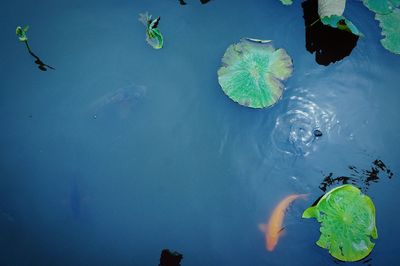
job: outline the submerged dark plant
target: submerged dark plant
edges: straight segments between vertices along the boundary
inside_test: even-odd
[[[16,29],[16,34],[20,41],[24,43],[30,55],[35,58],[35,61],[34,61],[38,66],[38,68],[42,71],[47,71],[47,67],[48,68],[53,70],[56,69],[46,64],[35,54],[34,54],[29,45],[28,42],[27,32],[29,28],[29,26],[26,26],[23,28],[19,26]]]

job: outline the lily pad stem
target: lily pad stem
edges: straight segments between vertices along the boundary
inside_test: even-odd
[[[311,27],[317,23],[319,20],[320,22],[320,18],[319,18],[316,20],[308,26],[306,27]]]

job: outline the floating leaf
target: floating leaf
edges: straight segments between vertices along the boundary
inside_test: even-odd
[[[26,26],[23,28],[19,26],[16,29],[16,34],[20,41],[23,42],[27,42],[28,40],[28,38],[26,34],[29,28],[29,26]]]
[[[157,29],[148,30],[147,33],[146,41],[155,49],[161,49],[163,46],[163,37],[160,31],[156,28]]]
[[[350,32],[358,36],[363,36],[363,35],[353,23],[349,20],[342,16],[332,15],[333,16],[325,17],[321,18],[321,22],[325,25],[332,26],[330,27],[336,28]]]
[[[375,18],[380,21],[380,24],[379,24],[382,29],[382,35],[386,37],[385,38],[381,40],[382,45],[388,50],[396,54],[400,54],[400,9],[395,9],[392,13],[384,15],[376,14]]]
[[[321,235],[318,241],[316,242],[318,246],[328,249],[331,255],[336,258],[343,261],[355,261],[360,260],[367,256],[371,251],[375,244],[371,242],[370,238],[377,239],[378,237],[375,219],[375,208],[371,199],[367,196],[361,193],[359,189],[351,185],[345,185],[332,189],[321,198],[316,205],[306,209],[303,214],[303,218],[316,218],[321,224],[320,231]]]
[[[395,8],[400,6],[400,0],[363,0],[363,4],[369,9],[374,12],[378,14],[387,14],[392,12]]]
[[[139,14],[139,21],[141,21],[146,27],[146,41],[155,49],[159,49],[163,47],[163,36],[157,27],[160,20],[160,17],[156,18],[157,19],[152,19],[152,15],[149,15],[147,11],[146,13],[143,13]]]
[[[318,0],[318,13],[320,17],[321,18],[328,17],[333,15],[340,16],[343,14],[345,8],[346,2],[346,0]]]
[[[292,74],[293,68],[292,60],[283,48],[277,50],[269,43],[264,43],[247,39],[243,39],[237,44],[230,45],[226,51],[222,59],[222,66],[218,71],[218,79],[219,83],[226,95],[236,102],[242,105],[254,108],[263,108],[271,106],[281,97],[284,86],[282,82]]]

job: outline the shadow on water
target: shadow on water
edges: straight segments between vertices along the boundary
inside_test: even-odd
[[[331,173],[325,177],[323,181],[319,187],[325,193],[330,186],[335,185],[351,184],[358,187],[365,193],[367,192],[371,184],[376,183],[382,178],[382,175],[385,175],[389,180],[394,176],[393,172],[389,169],[387,167],[381,160],[377,159],[372,164],[371,169],[366,170],[364,169],[358,169],[354,166],[348,166],[352,173],[348,176],[343,176],[333,177],[333,173]]]
[[[368,266],[372,266],[372,262],[371,264],[372,258],[370,258],[371,254],[371,253],[365,258],[361,260],[357,261],[356,261],[353,263],[360,262],[365,265]],[[337,265],[347,265],[348,263],[349,262],[341,261],[339,260],[334,258],[332,261]]]
[[[177,252],[171,252],[171,251],[167,249],[163,249],[161,254],[159,266],[178,266],[182,265],[180,263],[183,258],[183,255]]]
[[[199,1],[203,4],[205,4],[211,1],[212,0],[201,0]],[[181,5],[186,5],[187,3],[183,0],[178,0]]]
[[[345,57],[351,54],[357,43],[359,36],[353,34],[347,31],[341,30],[325,25],[319,20],[318,9],[318,0],[307,0],[302,3],[304,22],[305,22],[306,40],[306,49],[311,53],[315,53],[315,59],[318,64],[327,66],[331,63],[342,60]]]

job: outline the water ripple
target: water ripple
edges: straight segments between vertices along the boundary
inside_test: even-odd
[[[334,126],[338,124],[334,112],[328,108],[322,108],[313,101],[307,98],[299,96],[292,96],[289,98],[288,111],[277,117],[271,137],[275,148],[285,153],[294,155],[307,156],[308,154],[316,149],[316,140],[319,138],[314,136],[314,130],[319,129],[323,134],[322,138],[329,136]],[[308,95],[308,97],[312,97],[314,95]]]

